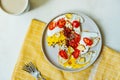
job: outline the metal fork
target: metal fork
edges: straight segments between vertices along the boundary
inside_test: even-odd
[[[38,70],[34,65],[32,62],[28,62],[30,63],[24,65],[22,69],[27,72],[31,74],[32,76],[36,78],[36,80],[42,79],[40,80],[46,80],[41,74]]]

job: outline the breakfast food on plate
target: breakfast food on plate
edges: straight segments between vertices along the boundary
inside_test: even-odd
[[[55,48],[57,45],[59,48],[59,49],[58,53],[55,54],[58,54],[58,60],[59,64],[66,68],[70,68],[74,69],[83,67],[88,64],[93,56],[93,55],[97,52],[90,49],[95,46],[96,46],[100,39],[98,33],[94,32],[86,31],[82,31],[81,28],[84,21],[82,17],[78,15],[74,14],[67,14],[60,16],[51,21],[48,25],[47,34],[47,40],[48,46]]]

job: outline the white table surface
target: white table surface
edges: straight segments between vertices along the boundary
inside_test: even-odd
[[[24,40],[26,33],[28,30],[28,28],[32,19],[38,19],[43,21],[47,23],[49,20],[59,14],[66,12],[82,12],[86,14],[95,20],[102,32],[104,40],[104,44],[120,52],[120,0],[31,0],[31,7],[32,9],[28,12],[20,16],[14,16],[6,14],[0,10],[0,73],[0,80],[11,80],[11,76],[16,62],[18,58],[20,50]]]

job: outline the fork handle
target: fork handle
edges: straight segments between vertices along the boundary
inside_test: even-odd
[[[36,79],[37,80],[45,80],[47,79],[43,78],[40,74]]]
[[[39,78],[36,78],[36,80],[39,80]]]
[[[46,80],[46,79],[41,76],[41,80]]]
[[[44,78],[36,78],[36,80],[47,80]]]

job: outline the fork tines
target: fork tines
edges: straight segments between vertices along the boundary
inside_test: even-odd
[[[32,62],[28,62],[30,63],[24,65],[22,69],[27,72],[31,73],[36,71],[37,70],[33,63]]]

